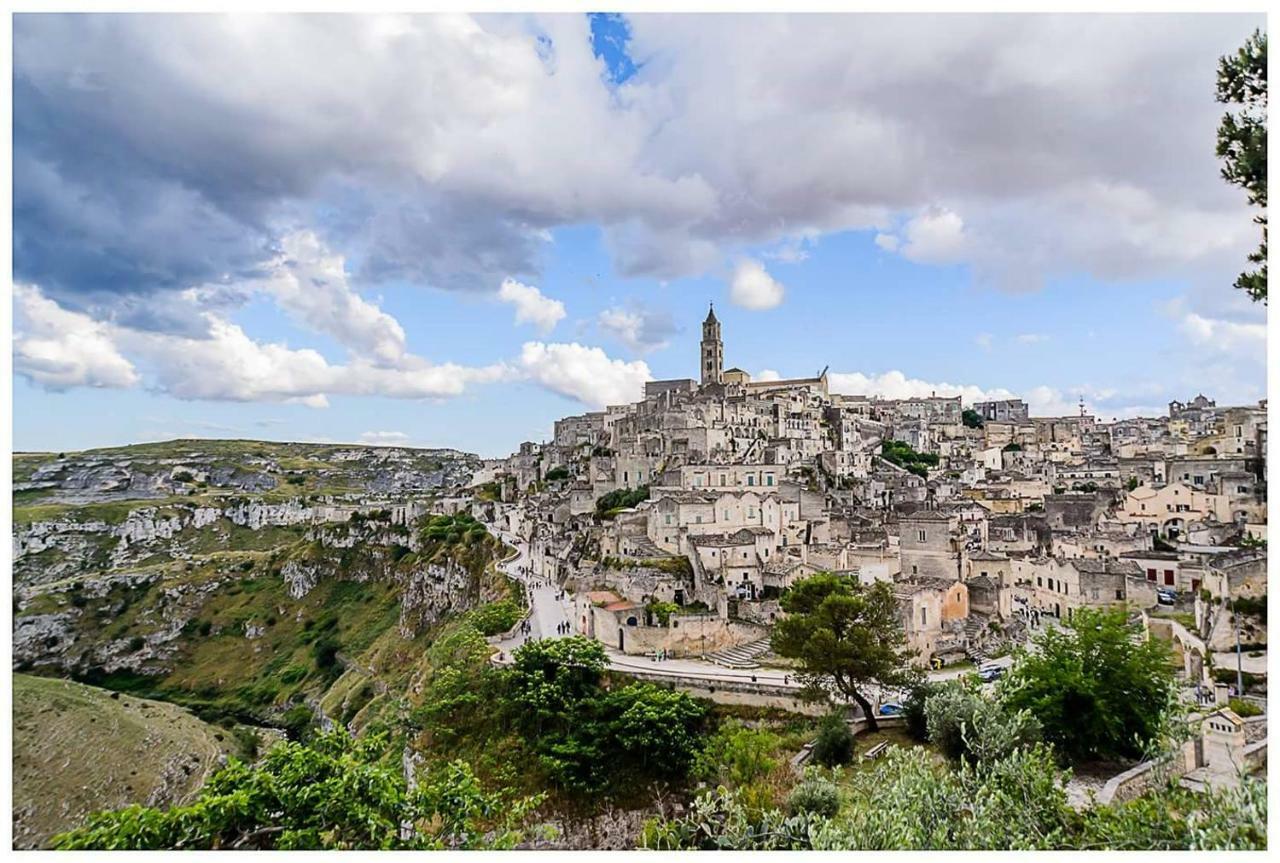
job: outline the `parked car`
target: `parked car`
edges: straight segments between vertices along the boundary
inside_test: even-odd
[[[901,704],[894,702],[890,702],[881,704],[878,712],[882,716],[894,716],[901,715],[905,709]]]
[[[978,669],[978,676],[985,682],[991,682],[1004,675],[1006,669],[1001,665],[987,664]]]
[[[1167,588],[1158,588],[1156,592],[1158,603],[1164,605],[1173,605],[1177,603],[1178,595],[1175,590]]]

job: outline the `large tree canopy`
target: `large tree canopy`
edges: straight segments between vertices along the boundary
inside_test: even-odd
[[[1217,101],[1242,106],[1238,111],[1225,113],[1218,131],[1217,154],[1225,162],[1221,175],[1228,181],[1245,189],[1250,203],[1263,211],[1254,219],[1263,228],[1263,238],[1259,250],[1249,256],[1250,262],[1261,265],[1256,271],[1241,273],[1236,282],[1236,287],[1247,292],[1254,301],[1267,300],[1267,171],[1266,167],[1267,151],[1267,35],[1256,30],[1237,54],[1220,58],[1217,86]]]
[[[1064,629],[1049,629],[1037,637],[1033,650],[1023,650],[1001,688],[1001,696],[1008,710],[1027,710],[1042,724],[1044,739],[1052,743],[1061,755],[1072,761],[1096,758],[1141,756],[1146,745],[1158,736],[1167,717],[1167,709],[1174,690],[1174,674],[1169,648],[1162,640],[1146,637],[1140,625],[1129,622],[1123,609],[1100,611],[1079,609]]]
[[[915,679],[916,673],[910,665],[913,653],[907,648],[898,604],[888,583],[878,582],[868,588],[854,578],[821,572],[794,584],[780,600],[785,616],[776,624],[772,637],[773,649],[782,656],[800,660],[802,680],[815,692],[832,684],[838,692],[860,704],[871,729],[877,729],[874,711],[864,691],[870,686],[903,686]]]

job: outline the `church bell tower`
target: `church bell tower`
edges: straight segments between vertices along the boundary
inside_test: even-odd
[[[703,386],[722,383],[723,361],[723,347],[720,324],[714,313],[713,304],[702,326],[701,357],[701,382]]]

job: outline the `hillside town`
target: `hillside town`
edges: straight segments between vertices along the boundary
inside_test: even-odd
[[[1168,415],[1102,422],[1084,409],[1070,416],[1032,416],[1022,399],[965,404],[957,395],[894,400],[830,393],[826,369],[806,379],[760,380],[726,362],[725,339],[713,307],[702,324],[699,379],[651,380],[641,401],[558,420],[551,442],[522,444],[509,458],[487,461],[473,480],[500,527],[527,548],[527,575],[555,589],[572,633],[591,636],[619,655],[708,660],[733,669],[759,666],[786,588],[819,571],[892,584],[910,649],[933,669],[1006,655],[1036,630],[1070,620],[1077,610],[1124,606],[1153,633],[1172,642],[1189,691],[1224,704],[1249,669],[1265,674],[1265,617],[1233,614],[1237,602],[1266,605],[1266,404],[1220,406],[1203,394],[1169,405]]]

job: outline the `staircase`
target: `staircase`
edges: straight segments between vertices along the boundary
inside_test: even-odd
[[[724,667],[736,669],[753,669],[761,666],[756,660],[769,650],[770,643],[768,638],[732,647],[704,655],[705,659]]]
[[[984,621],[977,619],[973,616],[969,616],[966,621],[964,627],[965,642],[968,646],[966,652],[969,657],[977,666],[981,666],[988,659],[984,650],[978,646],[978,639],[984,627]]]

